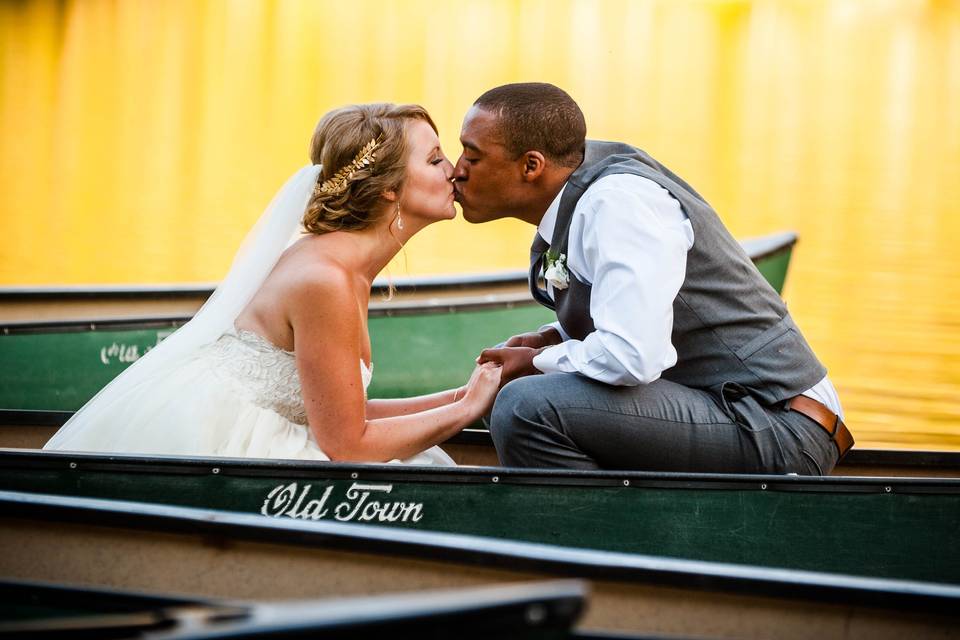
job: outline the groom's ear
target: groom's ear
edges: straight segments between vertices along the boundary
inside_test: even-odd
[[[537,179],[542,173],[545,167],[545,158],[543,154],[538,151],[526,151],[521,158],[523,164],[522,171],[523,180],[527,182],[531,182]]]

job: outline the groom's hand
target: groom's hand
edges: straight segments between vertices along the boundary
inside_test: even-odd
[[[552,327],[540,332],[530,332],[516,335],[508,339],[504,344],[505,347],[527,347],[535,349],[541,349],[545,347],[558,344],[562,342],[562,338],[558,331]]]
[[[479,365],[489,361],[502,366],[500,381],[501,387],[514,379],[525,376],[543,373],[533,366],[533,358],[543,349],[523,346],[505,346],[503,347],[486,349],[482,351],[477,361]]]

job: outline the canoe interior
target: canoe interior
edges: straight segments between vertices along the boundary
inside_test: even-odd
[[[547,471],[494,468],[436,468],[256,460],[184,458],[7,451],[0,452],[0,490],[131,501],[242,512],[286,520],[349,522],[411,530],[456,533],[601,550],[731,563],[938,582],[960,582],[960,547],[952,543],[960,526],[960,480],[942,479],[838,478],[613,472]]]

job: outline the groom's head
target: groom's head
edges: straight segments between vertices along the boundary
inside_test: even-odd
[[[563,90],[548,83],[519,83],[505,85],[489,90],[478,98],[464,118],[460,137],[464,150],[455,167],[457,198],[468,221],[476,223],[514,216],[535,223],[543,213],[570,173],[582,162],[585,145],[586,128],[584,116],[576,102]]]

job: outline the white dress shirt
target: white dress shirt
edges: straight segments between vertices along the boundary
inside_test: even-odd
[[[665,189],[651,180],[631,174],[615,174],[598,179],[586,191],[576,205],[570,225],[566,264],[571,276],[591,286],[590,312],[596,330],[581,340],[571,339],[557,322],[550,325],[557,330],[565,341],[544,350],[533,359],[534,367],[545,373],[557,372],[576,373],[611,385],[632,386],[654,382],[667,369],[677,364],[677,353],[671,341],[673,322],[673,303],[685,279],[687,253],[694,244],[693,227],[678,201]],[[814,398],[842,416],[838,396],[827,377],[804,394]],[[562,195],[562,189],[547,210],[538,228],[538,234],[549,243],[552,239]],[[553,296],[552,286],[547,283],[547,295]]]

